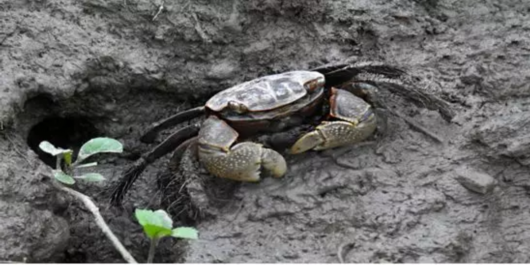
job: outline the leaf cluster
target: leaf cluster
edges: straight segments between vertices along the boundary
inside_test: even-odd
[[[85,143],[81,148],[78,154],[76,161],[72,161],[73,151],[70,149],[64,149],[56,147],[48,141],[44,141],[39,144],[39,148],[45,152],[49,153],[57,158],[57,165],[55,170],[53,170],[53,175],[56,180],[64,184],[71,185],[75,184],[76,180],[82,180],[92,182],[104,181],[105,179],[100,173],[90,173],[79,175],[75,175],[75,170],[81,168],[93,167],[97,165],[97,162],[94,162],[82,164],[81,163],[91,156],[100,153],[119,153],[123,152],[123,145],[118,141],[111,138],[101,137],[92,139]],[[65,161],[65,169],[61,169],[61,162]]]

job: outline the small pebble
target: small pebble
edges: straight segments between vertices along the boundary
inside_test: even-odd
[[[299,259],[300,257],[301,256],[297,253],[287,252],[283,254],[283,256],[282,254],[283,258],[288,259]]]
[[[457,170],[457,174],[456,179],[461,185],[470,190],[481,194],[485,194],[492,191],[496,184],[496,180],[488,174],[477,172],[471,169],[466,168],[462,168]]]

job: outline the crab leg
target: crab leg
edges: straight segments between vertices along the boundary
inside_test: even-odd
[[[195,124],[183,128],[174,133],[163,142],[141,157],[130,167],[125,172],[122,178],[114,190],[111,196],[111,203],[115,205],[120,205],[123,198],[132,185],[145,169],[150,164],[179,146],[184,143],[187,143],[187,140],[197,135],[199,131],[199,126]]]
[[[238,133],[225,122],[215,116],[211,116],[203,123],[198,139],[198,152],[199,160],[204,167],[212,174],[218,177],[247,182],[256,182],[260,180],[260,172],[262,168],[269,172],[275,177],[282,177],[285,173],[287,169],[286,162],[282,156],[274,150],[266,148],[259,144],[251,142],[243,142],[232,146],[237,139]]]
[[[330,117],[338,120],[330,121],[323,121],[315,130],[304,135],[291,147],[291,153],[295,154],[304,152],[308,150],[323,150],[352,144],[360,142],[369,137],[375,130],[377,126],[376,117],[370,105],[360,98],[345,90],[332,88],[330,102]]]
[[[382,63],[370,62],[361,62],[353,64],[345,64],[326,66],[315,68],[310,70],[319,72],[325,75],[326,81],[326,87],[340,87],[344,84],[358,79],[357,76],[364,74],[370,74],[378,76],[382,78],[398,78],[406,74],[405,71],[396,67],[389,66]]]
[[[156,123],[147,131],[141,136],[140,141],[147,143],[153,143],[158,133],[163,130],[176,125],[185,121],[192,120],[190,119],[196,118],[204,114],[205,110],[204,106],[199,106],[201,107],[196,107],[176,114],[166,119]]]

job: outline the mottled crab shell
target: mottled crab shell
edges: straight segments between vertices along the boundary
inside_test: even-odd
[[[323,85],[324,81],[324,77],[321,73],[310,71],[293,71],[261,77],[232,87],[222,91],[215,95],[206,103],[206,107],[214,111],[219,112],[230,106],[230,104],[246,106],[244,108],[251,112],[258,112],[271,110],[285,106],[294,102],[302,98],[308,94],[308,90],[307,83],[313,81],[318,81],[319,85]]]

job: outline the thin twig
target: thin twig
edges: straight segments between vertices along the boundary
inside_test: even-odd
[[[201,26],[197,16],[195,12],[192,12],[191,14],[195,21],[195,29],[197,33],[198,33],[202,40],[208,43],[211,43],[211,41],[207,34],[204,31]]]
[[[77,198],[82,201],[88,210],[94,215],[96,222],[98,226],[112,243],[116,249],[120,252],[125,261],[129,263],[137,264],[137,262],[134,258],[126,249],[121,243],[111,230],[104,220],[100,213],[98,208],[92,200],[86,195],[67,187],[60,184],[55,181],[53,181],[54,186],[59,189]]]
[[[164,9],[164,5],[162,3],[159,7],[158,11],[157,12],[152,19],[152,21],[156,21],[155,20],[163,10]]]
[[[184,4],[183,4],[179,12],[179,13],[183,13],[186,9],[187,8],[190,6],[191,0],[189,0]]]
[[[344,257],[345,253],[343,253],[344,249],[346,248],[350,249],[354,247],[355,245],[355,243],[351,242],[346,242],[348,243],[341,244],[338,249],[337,253],[337,257],[338,257],[340,263],[345,263],[344,261]]]
[[[411,119],[410,118],[388,109],[388,111],[402,119],[407,123],[414,129],[428,136],[434,140],[438,142],[443,144],[445,141],[444,139],[422,126],[415,121]]]

